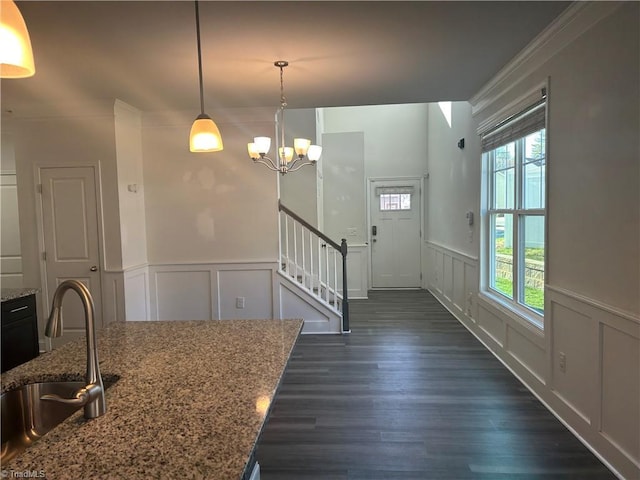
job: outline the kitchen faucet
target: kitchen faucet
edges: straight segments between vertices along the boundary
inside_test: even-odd
[[[61,320],[62,314],[61,310],[63,297],[68,290],[74,290],[79,296],[84,307],[86,330],[87,361],[86,378],[86,385],[75,392],[73,397],[68,399],[53,394],[43,395],[40,399],[63,403],[71,405],[84,406],[84,418],[91,419],[103,415],[106,411],[106,404],[103,384],[99,368],[95,326],[94,303],[91,295],[86,286],[77,280],[71,279],[63,282],[58,286],[53,296],[52,307],[45,330],[45,336],[52,338],[61,336],[63,328]]]

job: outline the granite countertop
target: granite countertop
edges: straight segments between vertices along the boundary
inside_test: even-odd
[[[113,323],[99,333],[98,342],[101,373],[105,381],[120,378],[114,385],[106,389],[107,414],[87,422],[80,410],[2,468],[15,471],[42,471],[47,478],[64,479],[95,478],[147,478],[241,479],[252,454],[272,400],[302,326],[302,320],[227,320],[223,321],[181,321]],[[84,339],[79,339],[2,374],[2,392],[26,383],[57,380],[84,380],[86,352]]]
[[[41,290],[37,288],[2,288],[0,293],[2,302],[19,298],[38,293]]]

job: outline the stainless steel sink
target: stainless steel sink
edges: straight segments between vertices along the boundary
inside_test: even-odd
[[[1,449],[0,462],[4,464],[19,454],[82,407],[50,401],[39,400],[43,395],[54,394],[66,398],[72,397],[77,390],[85,386],[84,380],[74,382],[50,382],[29,384],[4,393],[0,396],[1,419]],[[111,386],[114,382],[104,382],[105,389]]]

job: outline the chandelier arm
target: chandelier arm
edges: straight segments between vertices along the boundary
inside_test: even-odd
[[[276,171],[280,171],[280,170],[274,163],[270,158],[265,156],[257,159],[252,160],[256,163],[260,163],[264,165],[271,170]]]
[[[290,165],[287,171],[289,172],[293,172],[298,170],[303,167],[309,165],[313,165],[316,163],[308,160],[301,162],[297,160],[293,162],[288,165]]]

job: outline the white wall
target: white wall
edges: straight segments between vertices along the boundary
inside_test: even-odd
[[[443,104],[429,104],[428,155],[428,169],[429,177],[426,182],[425,211],[426,241],[442,245],[472,257],[477,257],[479,249],[479,208],[481,169],[480,153],[480,141],[476,132],[477,123],[471,116],[471,105],[467,102],[443,102]],[[470,210],[474,215],[474,225],[470,226],[466,215]],[[461,150],[457,145],[459,140],[465,138],[465,147]],[[451,126],[443,110],[450,113]]]
[[[283,204],[292,210],[313,226],[317,226],[317,197],[316,166],[308,165],[296,171],[285,175],[278,175],[280,182],[280,198]],[[285,131],[286,135],[285,140],[287,146],[293,146],[293,138],[305,138],[310,139],[312,144],[319,144],[316,135],[316,109],[287,109],[285,113]],[[272,155],[275,153],[275,140],[272,135],[273,147]]]
[[[253,163],[247,154],[246,145],[255,136],[264,134],[273,136],[273,112],[210,112],[220,129],[225,148],[222,152],[206,153],[190,153],[188,147],[188,136],[193,117],[185,115],[162,116],[158,115],[145,115],[143,123],[143,148],[148,258],[150,264],[169,264],[262,261],[277,261],[278,249],[276,173]]]
[[[121,101],[116,100],[114,108],[118,188],[122,257],[122,267],[126,269],[147,263],[147,244],[145,210],[142,147],[142,125],[141,112]]]
[[[428,116],[427,104],[406,104],[402,105],[388,105],[324,108],[324,133],[364,132],[365,178],[380,177],[401,177],[414,176],[421,177],[426,171],[427,148],[426,139]]]
[[[324,232],[338,244],[345,237],[348,243],[360,244],[366,242],[366,204],[364,174],[364,132],[347,132],[343,133],[323,133],[323,191]],[[351,228],[356,234],[348,234]]]
[[[487,347],[499,357],[562,421],[624,478],[637,478],[640,474],[640,376],[640,305],[638,301],[640,252],[640,152],[639,33],[640,3],[577,2],[544,35],[511,62],[471,100],[473,119],[467,114],[470,130],[475,122],[483,126],[496,120],[500,111],[511,108],[516,100],[547,80],[549,84],[548,111],[548,254],[545,296],[545,326],[541,331],[477,291],[480,268],[475,240],[469,244],[467,234],[458,224],[469,200],[480,192],[477,173],[454,168],[450,162],[463,160],[429,154],[430,172],[438,172],[449,188],[433,188],[431,177],[428,210],[430,229],[428,287]],[[453,203],[455,226],[443,226],[434,219],[447,218],[438,205]],[[560,353],[566,356],[566,369],[560,369]],[[477,195],[474,211],[478,211],[481,199]]]

